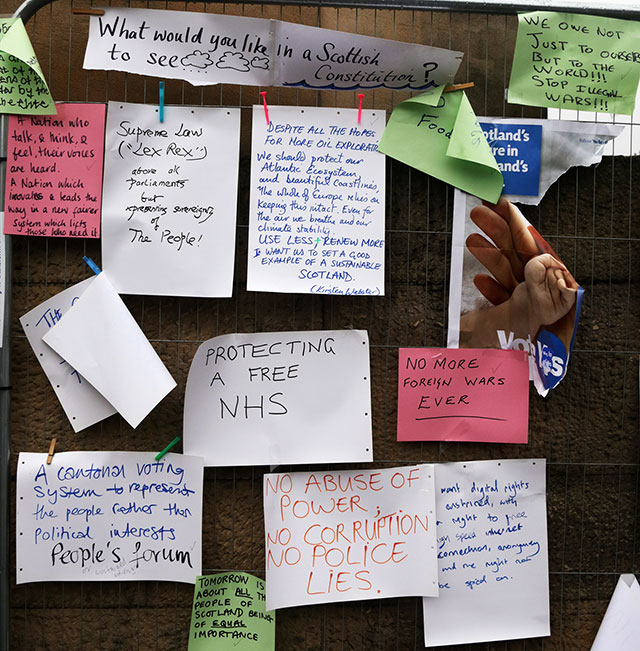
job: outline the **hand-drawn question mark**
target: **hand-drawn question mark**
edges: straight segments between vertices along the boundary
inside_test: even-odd
[[[427,62],[422,65],[425,69],[425,77],[424,79],[425,83],[428,82],[430,73],[439,67],[437,62]]]

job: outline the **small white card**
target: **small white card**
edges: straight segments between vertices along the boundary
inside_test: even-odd
[[[57,294],[31,310],[20,318],[20,322],[31,346],[57,397],[74,430],[78,432],[118,412],[95,388],[49,346],[44,343],[42,338],[70,309],[93,281],[89,278]]]
[[[135,428],[158,403],[177,385],[118,294],[110,284],[104,272],[96,276],[75,303],[64,315],[43,337],[43,341],[92,384],[95,389]]]

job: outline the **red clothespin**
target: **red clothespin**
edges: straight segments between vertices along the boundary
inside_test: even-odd
[[[359,103],[357,120],[357,124],[361,124],[362,110],[362,102],[364,98],[364,94],[360,93],[359,95],[358,93]]]
[[[52,461],[54,454],[56,442],[56,438],[54,436],[51,441],[46,462],[47,465],[50,465]]]
[[[271,124],[270,123],[268,108],[266,100],[266,91],[261,91],[260,94],[262,96],[264,109],[265,116],[267,125]]]

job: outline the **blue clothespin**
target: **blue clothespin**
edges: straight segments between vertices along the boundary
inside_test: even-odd
[[[83,256],[83,259],[86,263],[96,275],[100,274],[101,270],[95,262],[90,258],[86,256]]]
[[[164,123],[164,82],[160,80],[159,85],[159,119],[160,123]]]

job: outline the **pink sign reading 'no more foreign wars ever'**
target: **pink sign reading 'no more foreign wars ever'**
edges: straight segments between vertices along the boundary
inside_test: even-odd
[[[468,441],[514,443],[528,443],[528,400],[529,392],[527,353],[515,350],[471,349],[428,349],[407,348],[399,350],[398,441]]]
[[[5,209],[5,234],[92,238],[100,237],[100,228],[105,112],[105,104],[69,104],[56,104],[57,115],[45,116],[11,116],[9,120]]]

